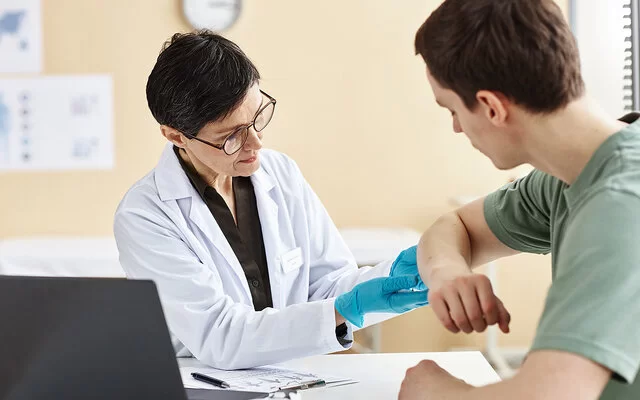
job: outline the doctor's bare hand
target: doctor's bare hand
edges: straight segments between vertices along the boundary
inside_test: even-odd
[[[510,315],[501,300],[495,295],[490,281],[487,276],[470,272],[462,273],[458,272],[453,273],[443,269],[433,273],[429,282],[428,300],[437,317],[448,330],[454,333],[462,331],[466,333],[477,332],[482,332],[490,325],[498,324],[502,332],[509,333]]]

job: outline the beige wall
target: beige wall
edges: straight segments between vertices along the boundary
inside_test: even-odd
[[[263,76],[262,87],[278,99],[278,111],[265,137],[266,146],[288,153],[295,159],[339,226],[407,226],[423,231],[439,215],[451,209],[452,196],[487,193],[518,173],[497,171],[489,161],[471,147],[463,135],[453,135],[449,113],[436,107],[426,80],[423,62],[413,54],[413,35],[430,11],[439,4],[439,0],[363,0],[353,1],[245,0],[243,13],[237,24],[226,33],[255,61]],[[108,73],[114,78],[116,167],[111,171],[0,174],[0,186],[5,195],[0,198],[0,237],[43,234],[111,234],[112,215],[121,197],[130,185],[153,167],[165,143],[146,106],[144,91],[147,76],[163,41],[174,32],[190,29],[182,18],[179,0],[43,0],[45,74]],[[535,256],[522,256],[500,262],[500,292],[513,315],[513,333],[499,340],[507,344],[527,345],[531,339],[549,279],[549,259]],[[389,351],[442,350],[450,346],[480,343],[481,336],[447,335],[427,308],[384,324],[384,350]]]

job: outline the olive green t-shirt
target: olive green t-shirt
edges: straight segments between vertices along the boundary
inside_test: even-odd
[[[518,251],[544,254],[552,252],[552,281],[531,351],[546,349],[567,351],[597,362],[613,372],[612,377],[602,395],[601,399],[640,399],[640,380],[637,376],[640,365],[640,121],[612,135],[599,147],[574,183],[569,186],[558,179],[537,170],[489,195],[484,204],[485,218],[493,233],[506,245]]]

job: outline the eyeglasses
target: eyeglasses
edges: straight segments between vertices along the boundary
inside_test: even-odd
[[[257,132],[261,131],[268,125],[272,118],[275,110],[276,100],[265,92],[260,90],[261,94],[267,98],[268,102],[259,109],[251,123],[245,126],[239,127],[226,137],[222,145],[215,144],[191,135],[186,135],[188,138],[193,139],[223,151],[228,155],[232,155],[239,151],[244,145],[248,139],[249,131],[251,127]]]

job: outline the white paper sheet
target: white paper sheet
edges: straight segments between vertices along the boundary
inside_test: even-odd
[[[42,68],[42,49],[41,4],[40,0],[0,0],[0,72],[40,72]]]
[[[230,385],[230,390],[239,390],[263,392],[276,392],[280,387],[294,385],[318,379],[322,379],[326,382],[327,386],[355,383],[352,379],[332,376],[320,376],[304,371],[300,371],[276,367],[267,366],[263,367],[241,370],[228,371],[211,368],[193,367],[181,367],[180,371],[184,386],[190,388],[219,389],[214,386],[194,379],[191,375],[192,372],[198,372],[226,382]]]
[[[113,117],[112,82],[110,77],[105,75],[84,75],[80,76],[53,76],[29,79],[0,79],[0,171],[23,170],[107,169],[113,167]]]

